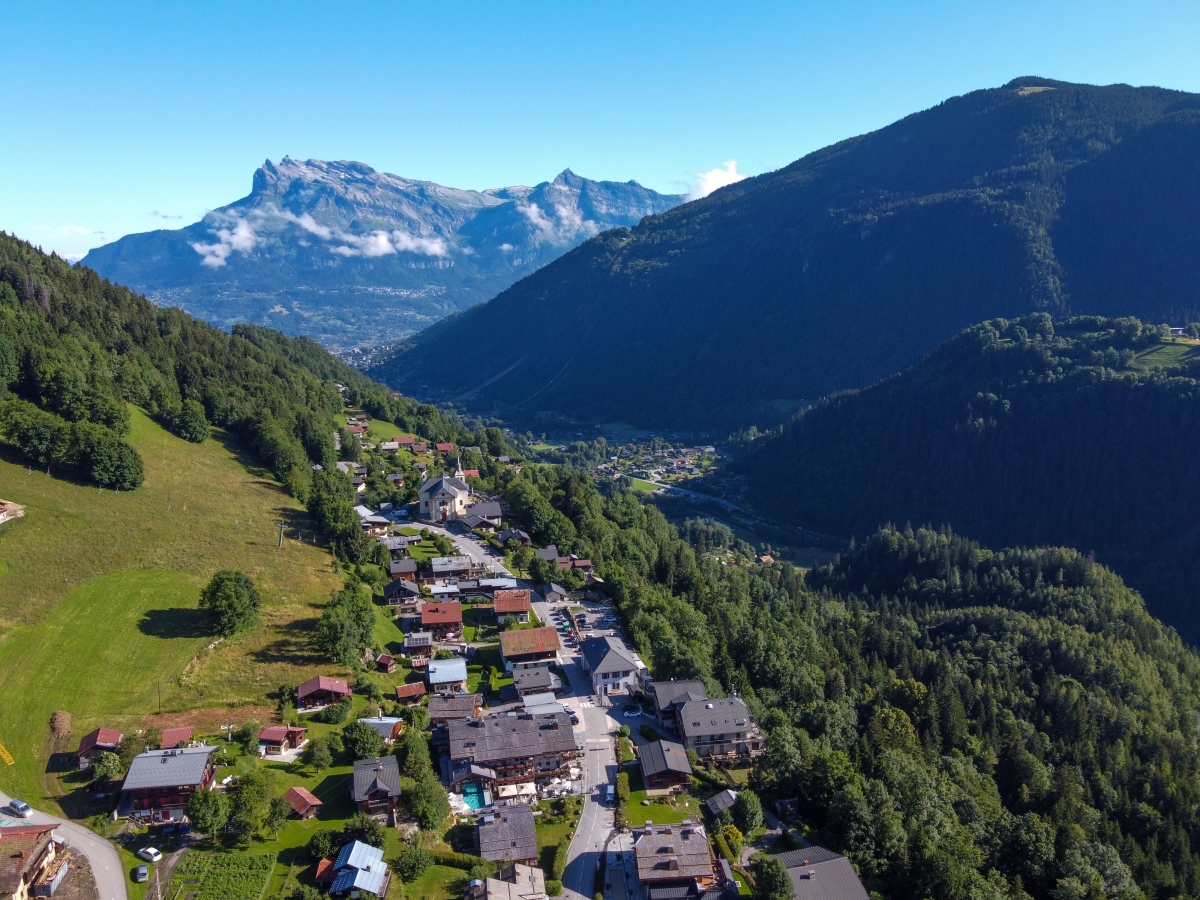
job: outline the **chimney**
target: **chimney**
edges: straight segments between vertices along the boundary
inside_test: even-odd
[[[679,870],[679,862],[677,856],[672,856],[668,862],[668,869],[674,871]]]

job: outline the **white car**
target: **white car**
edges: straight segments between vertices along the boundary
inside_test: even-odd
[[[157,849],[151,846],[148,846],[137,851],[136,856],[149,862],[156,863],[160,862],[164,855]]]
[[[632,708],[624,711],[622,715],[626,718],[634,718],[638,717],[642,715],[642,711],[637,708]]]

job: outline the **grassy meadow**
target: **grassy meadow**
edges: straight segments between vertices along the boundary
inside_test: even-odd
[[[300,529],[310,542],[312,532],[303,509],[221,433],[201,446],[184,442],[134,409],[130,439],[145,461],[146,483],[135,492],[115,493],[30,471],[14,457],[0,457],[0,497],[25,505],[26,516],[0,526],[0,661],[0,741],[15,758],[14,766],[0,765],[0,786],[36,805],[53,808],[61,787],[47,771],[52,753],[75,749],[81,736],[100,725],[129,730],[262,716],[274,690],[317,673],[345,674],[316,655],[311,644],[312,627],[331,591],[338,587],[331,557],[320,547],[294,539]],[[215,641],[197,608],[199,591],[216,570],[240,569],[253,577],[263,597],[261,621],[252,632],[227,641]],[[72,715],[72,735],[53,744],[49,727],[50,714],[62,708]],[[280,520],[289,524],[283,548],[278,550]]]

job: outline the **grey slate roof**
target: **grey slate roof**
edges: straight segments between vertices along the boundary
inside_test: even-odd
[[[470,557],[462,555],[447,557],[437,557],[432,559],[430,563],[431,571],[436,575],[440,573],[451,572],[461,570],[469,570],[471,566],[471,561]]]
[[[589,669],[593,674],[606,672],[636,670],[640,667],[630,652],[619,639],[608,636],[588,638],[580,643],[580,649]]]
[[[468,680],[467,663],[465,659],[455,658],[454,659],[434,660],[429,663],[427,678],[431,686],[442,684],[454,684]]]
[[[792,882],[795,900],[867,900],[868,895],[850,861],[841,855],[822,847],[813,846],[804,849],[787,852],[776,856],[784,865]]]
[[[549,561],[555,561],[558,557],[558,551],[555,545],[549,545],[548,547],[535,551],[534,556],[537,558]]]
[[[361,802],[377,791],[385,791],[392,796],[400,796],[399,768],[396,756],[387,756],[356,761],[354,767],[352,789],[352,797],[357,802]]]
[[[686,737],[693,738],[701,736],[742,733],[751,730],[750,713],[744,702],[738,697],[690,701],[683,704],[679,711],[680,730]]]
[[[738,792],[729,789],[725,789],[709,798],[706,802],[706,806],[714,817],[719,816],[722,811],[732,808],[738,796]]]
[[[513,673],[515,687],[519,690],[551,690],[553,683],[552,673],[545,666],[532,669],[518,670]]]
[[[468,506],[465,511],[469,515],[474,515],[486,519],[498,519],[502,517],[502,511],[499,503],[495,501],[483,501]]]
[[[707,693],[703,682],[692,680],[681,680],[679,681],[655,681],[650,686],[650,690],[654,695],[656,704],[658,709],[664,710],[677,701],[681,699],[685,701],[707,699]]]
[[[677,773],[690,775],[692,770],[683,746],[674,742],[659,739],[640,748],[640,761],[643,774],[647,779],[654,775]]]
[[[482,695],[477,693],[473,694],[454,694],[442,693],[431,696],[428,706],[428,711],[431,719],[444,718],[452,716],[467,718],[473,716],[475,709],[482,704]]]
[[[133,758],[122,789],[127,790],[196,786],[202,782],[210,756],[217,748],[205,746],[201,747],[147,751]]]
[[[528,806],[505,807],[501,812],[484,816],[477,820],[476,834],[480,857],[490,861],[499,861],[508,858],[515,861],[538,858],[538,852],[533,813]]]
[[[383,590],[383,596],[386,598],[398,594],[401,596],[420,596],[421,592],[419,586],[414,582],[402,579],[389,581],[385,586]]]
[[[456,477],[449,475],[440,475],[427,480],[419,489],[419,494],[423,496],[428,495],[435,495],[444,491],[452,493],[469,493],[469,486]]]
[[[484,764],[516,758],[532,757],[544,754],[576,751],[576,745],[569,717],[564,712],[548,715],[520,715],[470,719],[450,722],[448,727],[451,759],[456,760],[468,759]]]

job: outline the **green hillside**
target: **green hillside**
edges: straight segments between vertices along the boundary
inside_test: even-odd
[[[35,803],[55,798],[55,784],[44,772],[53,747],[49,723],[52,712],[65,709],[73,718],[72,750],[81,736],[100,724],[129,731],[171,720],[154,718],[160,700],[167,713],[186,712],[215,721],[220,716],[247,718],[280,686],[317,673],[334,674],[341,668],[322,660],[313,648],[311,626],[339,582],[326,550],[290,539],[277,550],[280,517],[303,525],[304,510],[267,474],[247,465],[238,441],[222,433],[202,445],[185,442],[134,410],[128,440],[145,462],[146,481],[138,490],[117,493],[44,475],[9,456],[0,460],[0,497],[25,505],[25,517],[0,525],[0,686],[0,740],[15,758],[14,767],[0,766],[0,786]],[[198,608],[199,591],[214,572],[227,567],[251,574],[265,599],[261,622],[252,632],[207,648],[215,638]]]
[[[602,234],[480,306],[430,328],[374,372],[395,386],[512,418],[551,409],[579,417],[665,428],[727,428],[776,420],[788,409],[838,390],[863,386],[907,366],[975,321],[1038,311],[1128,315],[1176,324],[1200,319],[1200,120],[1197,96],[1155,88],[1099,87],[1023,77],[1004,86],[956,97],[876,131],[815,152],[776,172],[743,181],[637,225]],[[445,365],[470,347],[469,364]]]
[[[869,533],[884,522],[948,524],[993,546],[1050,544],[1072,546],[1113,568],[1145,596],[1150,609],[1192,641],[1200,641],[1195,586],[1200,576],[1200,532],[1194,521],[1200,505],[1200,471],[1194,453],[1200,439],[1200,343],[1191,338],[1164,342],[1159,328],[1128,319],[1074,318],[1056,322],[1040,314],[1015,321],[994,320],[969,329],[909,370],[866,389],[832,396],[787,426],[781,436],[755,444],[744,464],[751,477],[751,495],[769,513],[808,527],[847,535]]]

